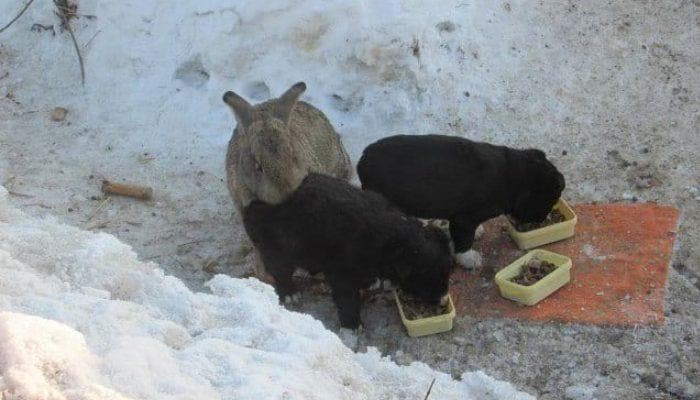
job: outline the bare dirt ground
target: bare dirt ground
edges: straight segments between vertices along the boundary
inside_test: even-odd
[[[571,110],[572,117],[557,121],[557,132],[538,133],[538,125],[548,118],[530,100],[544,94],[534,92],[512,98],[509,112],[497,110],[468,130],[470,138],[497,128],[522,134],[507,138],[510,145],[541,147],[561,169],[567,178],[566,197],[573,202],[619,202],[650,201],[673,205],[682,210],[676,249],[669,271],[666,304],[667,323],[661,327],[618,328],[521,322],[517,320],[458,317],[453,332],[419,339],[407,338],[389,295],[364,306],[365,331],[360,338],[361,346],[375,346],[401,363],[423,361],[440,370],[457,375],[466,369],[480,369],[544,399],[695,399],[700,397],[700,188],[698,154],[700,150],[700,117],[698,110],[700,87],[699,6],[698,1],[658,2],[620,1],[604,9],[578,10],[575,2],[550,10],[552,36],[560,39],[546,46],[567,46],[575,57],[550,66],[545,58],[532,61],[530,80],[544,79],[564,65],[580,65],[587,90],[571,94],[566,87],[551,93]],[[47,109],[38,110],[22,101],[21,91],[0,99],[0,182],[12,192],[15,204],[33,215],[51,215],[79,227],[111,233],[133,246],[142,259],[151,260],[197,289],[217,272],[240,276],[250,271],[249,261],[239,247],[243,235],[224,184],[223,145],[218,159],[210,157],[210,143],[198,141],[195,134],[185,150],[152,155],[147,145],[139,153],[120,143],[143,134],[127,132],[119,139],[104,138],[101,128],[71,123],[71,114],[64,123],[49,121]],[[101,179],[123,177],[155,187],[156,199],[147,203],[115,197],[105,202],[99,191]],[[307,293],[293,309],[313,314],[331,329],[337,329],[335,311],[328,296]],[[624,40],[634,46],[602,46],[600,35],[613,42]],[[7,57],[0,65],[11,70],[14,61]]]

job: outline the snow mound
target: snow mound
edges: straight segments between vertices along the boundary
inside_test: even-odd
[[[0,368],[3,373],[3,384],[7,389],[2,394],[10,394],[6,398],[56,400],[68,398],[101,399],[126,399],[123,396],[97,383],[100,379],[94,372],[98,360],[89,350],[83,336],[78,332],[58,322],[18,313],[0,312]]]
[[[480,372],[467,372],[458,381],[421,363],[399,366],[372,348],[364,354],[355,354],[318,321],[307,315],[291,312],[280,306],[272,288],[254,279],[236,279],[219,274],[207,284],[212,293],[193,293],[179,280],[166,275],[155,264],[141,262],[129,247],[108,234],[83,231],[50,218],[40,219],[28,217],[10,205],[4,188],[0,187],[0,310],[0,388],[7,399],[197,399],[399,399],[422,398],[432,379],[436,378],[431,397],[437,399],[531,399],[529,395],[517,392],[508,384],[494,380]]]

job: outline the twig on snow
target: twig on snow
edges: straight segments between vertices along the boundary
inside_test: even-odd
[[[11,190],[7,190],[8,194],[13,196],[29,198],[34,198],[35,196],[23,193],[17,192]]]
[[[81,76],[81,82],[83,86],[85,83],[85,78],[84,65],[81,53],[76,40],[73,32],[70,26],[71,25],[67,25],[67,29],[71,37],[76,52],[78,57],[79,61]]]
[[[112,198],[108,197],[104,199],[92,213],[88,218],[86,222],[85,223],[86,225],[90,223],[93,219],[107,204],[111,199]]]
[[[84,49],[88,47],[95,38],[101,31],[102,30],[98,30],[88,41],[83,47]]]
[[[57,35],[56,34],[55,30],[54,25],[43,25],[38,23],[34,23],[31,27],[30,30],[36,32],[51,31],[53,36]]]
[[[85,85],[85,75],[83,58],[73,31],[70,25],[70,19],[77,17],[77,5],[67,0],[53,0],[58,10],[57,15],[61,20],[61,27],[66,30],[67,30],[71,38],[77,55],[80,67],[82,85]]]
[[[54,208],[43,203],[27,203],[29,204],[24,204],[24,206],[37,206],[46,209],[50,209]]]
[[[436,379],[437,378],[433,378],[431,382],[427,392],[424,398],[424,400],[427,400],[429,396]]]
[[[86,227],[85,229],[87,230],[102,229],[106,228],[111,222],[112,221],[101,221],[103,222],[96,223]]]
[[[0,28],[0,33],[1,33],[11,26],[15,21],[19,19],[28,8],[33,2],[35,0],[29,0],[21,11],[6,25],[4,27]]]

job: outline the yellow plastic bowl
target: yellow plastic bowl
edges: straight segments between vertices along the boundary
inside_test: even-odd
[[[411,320],[406,318],[397,291],[394,291],[394,295],[400,316],[404,325],[405,326],[410,337],[418,337],[438,333],[449,331],[453,328],[453,321],[456,315],[455,309],[451,295],[448,294],[448,312],[444,314],[418,319]]]
[[[577,217],[573,210],[565,200],[559,199],[553,208],[558,210],[566,219],[562,222],[529,231],[523,232],[517,230],[508,218],[508,230],[510,235],[520,249],[524,250],[529,249],[568,238],[574,236]]]
[[[570,281],[570,270],[572,266],[572,262],[570,258],[563,255],[540,249],[536,249],[529,252],[498,272],[495,276],[495,280],[500,292],[501,296],[526,305],[534,305],[560,288]],[[557,268],[534,284],[529,286],[520,285],[509,280],[520,274],[521,267],[533,258],[555,264]]]

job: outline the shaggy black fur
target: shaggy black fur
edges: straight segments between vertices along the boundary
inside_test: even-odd
[[[319,174],[309,174],[300,187],[281,204],[275,205],[255,201],[243,210],[243,220],[246,231],[260,253],[266,269],[274,278],[277,292],[281,299],[294,292],[291,276],[295,268],[303,268],[313,274],[323,272],[332,290],[332,297],[338,309],[341,326],[354,329],[360,325],[360,289],[369,287],[377,278],[390,280],[401,289],[429,303],[436,303],[447,293],[452,261],[448,237],[437,228],[423,226],[418,220],[404,215],[379,194],[353,187],[345,181]]]
[[[520,150],[473,141],[462,138],[438,135],[413,136],[401,135],[384,138],[372,144],[365,149],[357,167],[362,187],[382,194],[407,214],[423,218],[447,219],[456,252],[460,253],[471,248],[476,228],[485,220],[507,213],[522,222],[540,222],[545,218],[559,197],[565,185],[564,177],[546,157],[542,151],[534,149]]]

